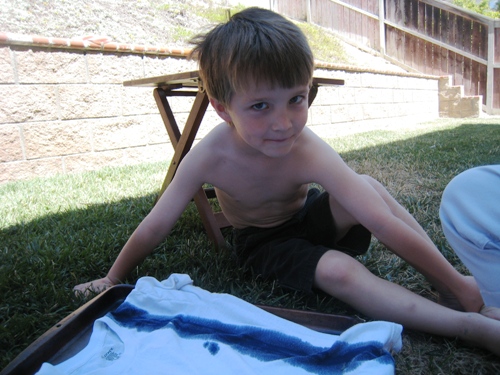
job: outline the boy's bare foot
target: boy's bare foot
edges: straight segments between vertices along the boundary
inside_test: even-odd
[[[459,287],[460,293],[459,295],[448,290],[436,288],[439,294],[438,303],[443,306],[459,311],[474,312],[479,312],[484,305],[484,303],[475,279],[471,276],[462,276],[462,281]]]
[[[445,307],[458,311],[465,311],[464,307],[462,306],[454,294],[450,292],[444,292],[440,291],[442,292],[438,292],[438,298],[437,303]]]
[[[500,308],[495,307],[491,307],[483,305],[479,312],[482,315],[492,319],[499,320],[500,320]]]

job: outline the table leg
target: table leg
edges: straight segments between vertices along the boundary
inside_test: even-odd
[[[179,165],[183,158],[191,148],[209,102],[208,97],[205,92],[200,92],[196,93],[194,102],[185,126],[181,134],[170,106],[167,99],[169,92],[158,88],[153,93],[161,115],[175,151],[158,197],[159,198],[172,180]],[[214,213],[211,207],[204,189],[202,187],[193,198],[198,210],[208,237],[218,247],[223,249],[226,245],[225,240],[219,228],[230,226],[222,212]]]

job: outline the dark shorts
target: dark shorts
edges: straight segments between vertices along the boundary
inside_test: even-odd
[[[304,207],[288,221],[283,224],[273,228],[262,228],[250,227],[242,229],[235,229],[233,233],[233,247],[240,265],[251,268],[253,272],[266,278],[276,279],[282,287],[308,292],[312,292],[315,272],[318,262],[325,252],[332,249],[339,250],[352,256],[364,254],[370,245],[371,233],[361,225],[354,226],[339,242],[335,244],[336,228],[329,204],[329,196],[327,192],[320,193],[319,189],[310,189]]]

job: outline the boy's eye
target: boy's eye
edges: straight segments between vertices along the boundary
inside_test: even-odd
[[[300,104],[304,98],[305,97],[301,95],[297,95],[299,96],[296,96],[291,99],[290,100],[290,104]]]
[[[260,111],[268,108],[268,105],[266,103],[262,102],[261,103],[257,103],[253,105],[252,104],[252,109],[254,109],[258,111]]]

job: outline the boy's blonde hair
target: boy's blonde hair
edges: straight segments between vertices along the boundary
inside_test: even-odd
[[[243,90],[250,80],[284,88],[289,88],[299,85],[310,84],[314,68],[314,61],[312,52],[305,36],[297,26],[282,16],[269,10],[253,7],[244,10],[232,16],[228,22],[218,25],[206,34],[195,37],[192,42],[195,46],[191,55],[198,60],[200,75],[208,95],[225,105],[229,105],[234,92]]]

